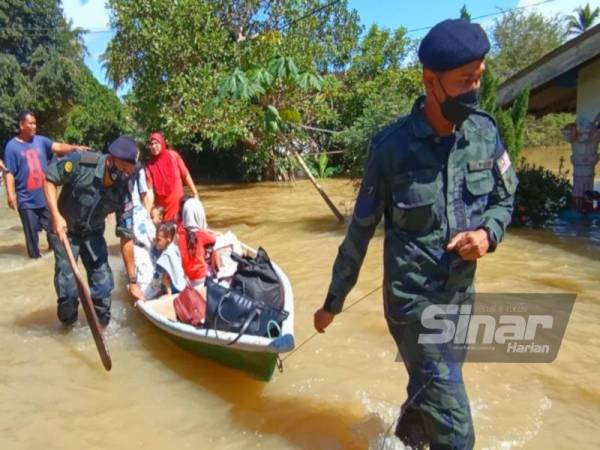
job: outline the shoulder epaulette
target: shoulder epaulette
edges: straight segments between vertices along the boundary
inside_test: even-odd
[[[97,165],[101,155],[98,153],[85,151],[80,153],[80,164],[89,165]]]
[[[482,116],[490,120],[496,128],[497,124],[495,118],[491,115],[485,111],[481,110],[477,110],[473,113]]]
[[[389,125],[383,128],[373,137],[372,142],[377,145],[382,143],[391,135],[406,123],[407,123],[408,116],[403,116],[396,121]]]

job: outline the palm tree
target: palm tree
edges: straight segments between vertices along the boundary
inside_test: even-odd
[[[598,7],[591,9],[588,2],[585,7],[579,7],[574,10],[574,14],[566,17],[567,23],[567,35],[578,35],[588,30],[600,15],[600,8]]]

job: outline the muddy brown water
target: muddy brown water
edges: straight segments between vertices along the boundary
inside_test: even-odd
[[[405,396],[406,373],[401,363],[395,362],[396,351],[383,317],[380,291],[338,317],[326,334],[317,336],[286,361],[284,372],[266,384],[182,351],[141,316],[126,301],[117,241],[109,224],[110,261],[116,275],[112,321],[107,334],[114,366],[110,374],[102,370],[91,336],[82,318],[71,332],[63,331],[55,316],[52,254],[34,262],[27,259],[17,214],[6,207],[3,189],[0,210],[0,300],[3,307],[0,323],[0,449],[89,449],[379,449],[385,432],[394,419]],[[559,449],[592,448],[600,443],[600,362],[599,291],[600,269],[600,232],[597,224],[575,227],[560,223],[551,230],[512,231],[495,254],[485,257],[478,266],[477,289],[490,292],[576,292],[577,299],[558,358],[552,364],[466,364],[465,374],[477,435],[477,449]],[[290,184],[200,185],[210,227],[233,230],[247,244],[265,247],[290,278],[295,294],[297,343],[312,335],[312,313],[323,301],[336,251],[344,233],[309,182]],[[382,232],[380,228],[371,244],[357,285],[348,298],[349,303],[370,291],[382,281]],[[350,211],[354,194],[353,186],[345,180],[329,180],[322,183],[342,210]],[[387,438],[386,448],[403,448],[394,437]]]

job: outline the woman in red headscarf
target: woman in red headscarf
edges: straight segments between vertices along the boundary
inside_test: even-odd
[[[175,151],[167,148],[164,138],[160,133],[152,133],[149,137],[148,142],[151,155],[150,161],[146,165],[146,171],[148,188],[152,190],[154,195],[154,204],[164,208],[164,220],[175,220],[178,214],[180,201],[184,195],[183,188],[183,184],[189,187],[193,193],[194,197],[198,198],[196,188],[187,168],[179,154]]]

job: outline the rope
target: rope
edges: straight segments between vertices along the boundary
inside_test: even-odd
[[[384,450],[387,439],[390,434],[392,428],[401,421],[406,411],[414,402],[418,396],[431,382],[436,374],[432,374],[428,379],[424,385],[423,385],[402,405],[400,413],[396,419],[390,424],[385,433],[383,441],[380,450]],[[291,352],[283,358],[277,357],[277,367],[281,373],[283,370],[283,362],[285,361],[320,333],[317,331],[313,333]],[[343,309],[342,313],[347,311],[370,296],[383,287],[379,286],[370,291],[366,294]],[[436,363],[436,367],[442,357],[441,356]]]
[[[282,369],[282,363],[285,361],[316,336],[321,333],[316,331],[306,339],[291,352],[284,357],[280,361],[281,367],[280,372]],[[342,313],[347,311],[354,306],[360,302],[364,300],[381,288],[381,286],[378,286],[357,300],[352,303],[348,306],[342,310]]]
[[[402,407],[399,415],[390,425],[386,431],[380,450],[384,450],[386,442],[392,428],[401,421],[401,420],[409,406],[411,406],[419,394],[429,385],[432,380],[434,375],[431,375],[425,384],[420,387],[415,394],[409,398],[407,402],[404,403]]]

